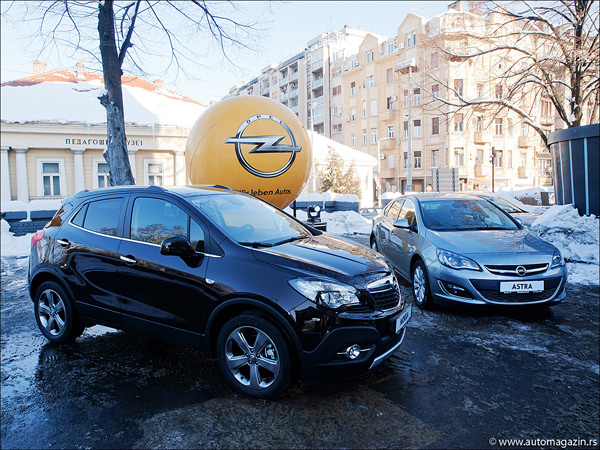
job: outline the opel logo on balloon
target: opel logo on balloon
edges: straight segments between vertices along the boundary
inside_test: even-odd
[[[257,114],[245,120],[238,129],[235,137],[230,137],[224,142],[230,144],[234,144],[237,157],[242,167],[252,174],[259,177],[268,178],[278,177],[286,172],[293,164],[296,157],[296,153],[301,151],[302,147],[296,145],[296,140],[291,130],[283,121],[272,115],[265,115]],[[249,153],[249,155],[255,154],[274,153],[290,153],[290,158],[281,168],[271,171],[262,171],[252,166],[245,158],[242,151],[242,145],[256,145]],[[281,144],[280,142],[286,137],[282,135],[244,136],[243,134],[247,127],[257,120],[271,120],[279,124],[285,130],[293,145]]]

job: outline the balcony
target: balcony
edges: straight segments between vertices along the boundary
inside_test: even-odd
[[[527,178],[529,175],[529,171],[527,167],[525,166],[521,166],[519,167],[518,168],[518,177],[521,178]]]
[[[395,148],[396,146],[396,140],[392,138],[388,139],[387,139],[380,141],[380,149],[385,150],[391,150]]]
[[[381,120],[393,120],[396,118],[398,110],[388,109],[381,114]]]
[[[289,97],[290,99],[299,97],[298,96],[298,89],[294,89],[289,92]]]
[[[316,97],[314,98],[313,103],[314,106],[321,105],[322,105],[324,100],[324,96],[322,95],[318,97]]]
[[[312,89],[314,90],[322,87],[324,83],[324,78],[322,77],[312,82]]]
[[[475,131],[474,134],[474,142],[477,144],[484,144],[485,142],[484,138],[483,137],[483,131]]]
[[[323,60],[319,60],[321,61],[314,61],[312,64],[312,68],[310,69],[314,72],[318,71],[319,70],[323,67]]]
[[[323,123],[324,121],[324,114],[315,114],[314,117],[314,125]]]
[[[290,106],[289,109],[293,112],[297,114],[298,112],[298,105],[294,105],[296,106]]]
[[[291,82],[298,79],[298,72],[295,72],[289,75],[289,82]]]
[[[474,169],[475,177],[483,177],[483,164],[479,163],[477,164],[475,164]]]
[[[280,101],[282,102],[288,100],[289,96],[290,95],[286,93],[282,93],[280,96]]]
[[[398,173],[396,168],[382,168],[381,173],[381,175],[382,179],[391,178],[396,178],[398,177]]]
[[[280,81],[280,86],[285,85],[288,83],[288,79],[287,77],[283,77]]]
[[[528,147],[528,141],[527,136],[518,136],[518,147],[524,148]]]
[[[267,85],[267,87],[263,87],[261,90],[261,95],[268,95],[270,93],[270,89]]]

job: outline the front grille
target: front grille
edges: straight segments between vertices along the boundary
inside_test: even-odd
[[[400,300],[399,291],[393,288],[387,290],[374,292],[370,291],[371,296],[374,302],[376,309],[381,310],[386,310],[391,309],[397,306]]]
[[[500,292],[500,282],[489,280],[470,280],[477,291],[487,300],[493,302],[510,304],[513,303],[519,303],[538,302],[548,300],[554,297],[561,283],[562,277],[544,279],[544,290],[541,292],[517,293],[504,293]]]
[[[486,265],[485,268],[490,272],[497,275],[510,276],[514,277],[517,276],[525,276],[537,274],[542,273],[547,270],[548,266],[547,262],[542,264],[534,264],[512,265]],[[522,266],[526,271],[525,273],[521,274],[518,273],[516,269]]]

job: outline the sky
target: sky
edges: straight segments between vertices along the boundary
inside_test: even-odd
[[[450,1],[410,2],[406,1],[292,1],[288,2],[240,2],[236,18],[256,20],[260,29],[258,41],[251,44],[251,49],[232,51],[229,56],[233,62],[225,61],[212,47],[212,53],[198,56],[199,67],[184,64],[189,72],[194,72],[194,80],[189,80],[181,73],[176,77],[173,70],[165,74],[161,74],[161,61],[157,58],[147,57],[143,59],[143,68],[151,77],[160,76],[165,80],[165,87],[207,104],[212,100],[217,100],[228,94],[230,87],[247,81],[260,74],[261,69],[273,63],[277,64],[305,49],[307,42],[322,32],[341,30],[345,25],[387,36],[394,35],[405,16],[409,13],[420,15],[428,19],[445,12]],[[0,2],[2,10],[1,45],[1,81],[6,82],[33,74],[33,62],[38,56],[41,44],[29,37],[34,31],[33,24],[24,21],[8,22],[5,14],[8,2]],[[64,47],[52,53],[43,55],[47,70],[58,69],[75,70],[76,59]],[[90,50],[98,52],[96,46],[92,46]]]

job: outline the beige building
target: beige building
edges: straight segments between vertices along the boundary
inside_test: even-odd
[[[78,64],[77,72],[58,70],[47,72],[37,63],[38,74],[2,84],[1,160],[1,201],[19,200],[26,203],[32,200],[62,198],[83,190],[109,186],[108,166],[101,154],[106,147],[106,124],[105,111],[96,98],[103,89],[102,74],[85,72],[82,64]],[[186,185],[185,162],[185,146],[190,127],[205,109],[204,105],[163,88],[160,80],[151,83],[136,77],[123,76],[126,129],[130,164],[137,184],[158,185]]]

